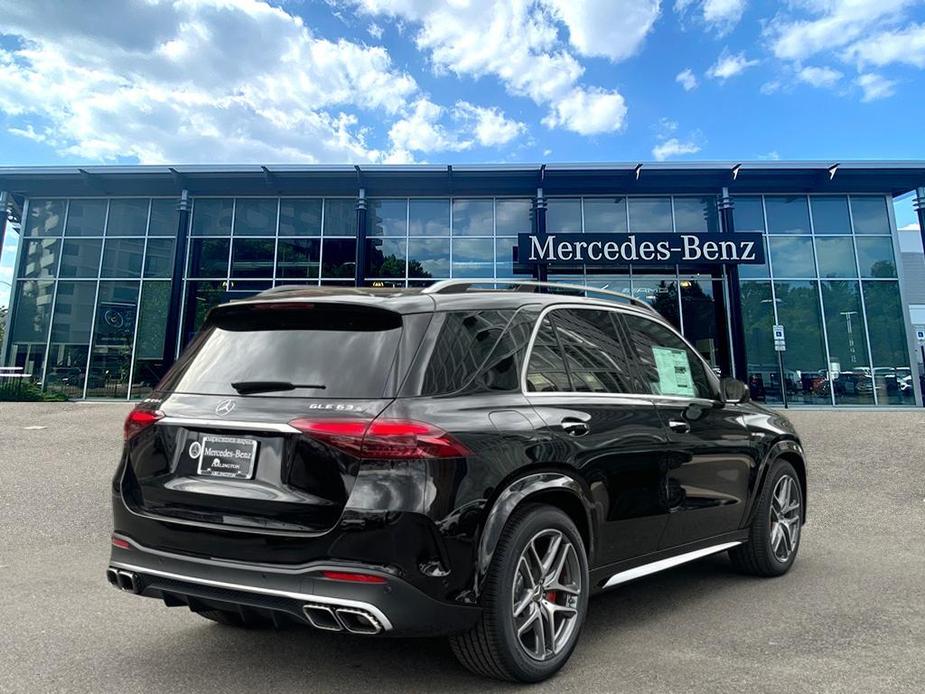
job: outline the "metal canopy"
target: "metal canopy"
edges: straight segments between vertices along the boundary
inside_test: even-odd
[[[733,194],[761,192],[798,193],[872,193],[901,195],[925,184],[925,161],[846,161],[658,162],[448,165],[139,165],[32,167],[0,167],[0,189],[21,196],[175,195],[185,188],[193,195],[355,195],[360,186],[370,195],[514,195],[532,197],[541,184],[546,195],[595,194],[716,194],[725,186]]]

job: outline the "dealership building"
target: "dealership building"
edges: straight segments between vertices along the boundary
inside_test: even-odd
[[[592,286],[622,292],[648,302],[675,325],[718,372],[748,381],[755,400],[803,406],[921,406],[916,329],[910,319],[907,273],[925,282],[925,267],[900,244],[892,198],[914,192],[921,225],[925,216],[925,162],[688,163],[413,166],[137,166],[0,168],[0,189],[10,222],[21,234],[2,353],[3,366],[20,367],[45,387],[73,398],[139,399],[147,395],[202,323],[210,307],[281,285],[422,286],[441,279],[471,279],[494,284],[531,279]]]

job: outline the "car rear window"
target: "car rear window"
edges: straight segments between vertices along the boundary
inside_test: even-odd
[[[272,397],[377,398],[394,396],[394,380],[391,376],[402,329],[402,316],[390,311],[345,305],[262,304],[227,308],[212,314],[200,333],[161,384],[159,390],[188,393],[224,395],[240,395],[232,383],[283,382],[297,385],[295,389],[262,391],[258,395]]]

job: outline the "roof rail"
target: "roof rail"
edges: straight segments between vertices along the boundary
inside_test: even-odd
[[[575,284],[516,280],[511,281],[476,279],[454,279],[439,281],[423,289],[421,293],[430,294],[443,294],[464,293],[471,287],[475,285],[509,285],[514,287],[513,291],[521,291],[521,288],[536,289],[545,288],[570,290],[598,294],[619,299],[633,306],[639,307],[649,312],[657,314],[656,309],[646,302],[627,294],[601,288]],[[512,290],[494,289],[500,292]]]

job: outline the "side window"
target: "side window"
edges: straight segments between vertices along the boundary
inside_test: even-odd
[[[712,399],[717,397],[716,390],[703,363],[683,341],[673,331],[647,318],[624,314],[632,346],[641,362],[644,384],[650,393],[658,395],[673,395]]]
[[[442,318],[442,324],[435,341],[423,379],[422,396],[456,392],[471,382],[480,372],[514,314],[513,310],[481,310],[437,314],[436,318]],[[516,367],[510,367],[512,385],[516,388]],[[492,371],[502,370],[498,380],[504,380],[504,364],[499,364]]]
[[[541,326],[531,356],[527,379],[528,389],[539,392],[558,391],[601,393],[623,393],[631,391],[627,359],[622,343],[618,339],[611,312],[591,309],[557,309],[549,314]]]

